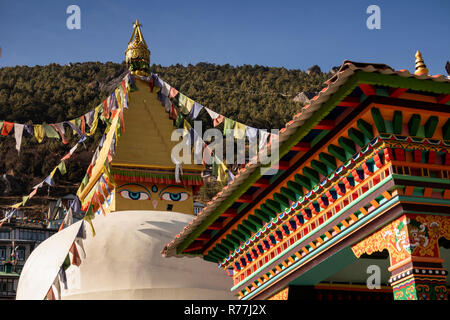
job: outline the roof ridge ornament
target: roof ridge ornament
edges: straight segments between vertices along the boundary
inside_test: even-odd
[[[418,49],[415,55],[416,58],[415,63],[415,70],[414,74],[419,76],[422,75],[428,75],[428,71],[429,72],[426,66],[422,57],[422,55]]]
[[[130,39],[128,43],[128,47],[125,53],[126,55],[126,62],[129,69],[133,74],[143,76],[148,76],[149,71],[150,57],[150,52],[142,34],[141,29],[142,26],[139,22],[137,18],[135,23],[133,23],[133,32]]]

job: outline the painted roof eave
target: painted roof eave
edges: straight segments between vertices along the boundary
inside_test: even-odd
[[[351,62],[344,62],[337,74],[325,82],[328,86],[312,99],[310,104],[305,106],[286,125],[280,132],[279,138],[280,148],[279,153],[280,159],[344,98],[351,93],[356,86],[360,83],[398,87],[441,94],[450,94],[450,79],[442,75],[434,76],[423,75],[419,76],[410,73],[406,70],[394,71],[391,67],[384,65],[371,65],[364,64],[360,67]],[[212,199],[198,216],[179,233],[162,251],[163,256],[175,256],[180,254],[202,233],[255,182],[261,177],[260,164],[249,164],[236,175],[235,179]]]

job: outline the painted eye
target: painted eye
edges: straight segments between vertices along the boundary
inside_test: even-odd
[[[145,192],[141,192],[137,191],[137,192],[127,190],[123,190],[121,191],[120,192],[121,196],[127,199],[136,200],[147,200],[149,199],[149,195]]]
[[[189,195],[185,192],[174,193],[168,192],[164,192],[161,196],[161,197],[163,200],[174,201],[184,201],[188,199]]]

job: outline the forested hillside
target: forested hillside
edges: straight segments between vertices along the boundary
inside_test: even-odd
[[[196,65],[163,67],[159,65],[151,65],[151,72],[156,73],[163,79],[181,92],[205,106],[232,119],[257,128],[282,128],[302,106],[293,100],[294,96],[303,91],[318,91],[323,88],[323,82],[331,75],[318,72],[309,75],[304,71],[279,68],[247,65],[235,67],[228,65],[218,65],[207,63],[200,63]],[[55,64],[31,67],[24,66],[0,68],[0,120],[26,124],[53,123],[75,118],[96,107],[115,87],[126,71],[125,64],[90,62],[62,66]],[[20,155],[15,149],[15,141],[12,134],[6,137],[0,136],[0,175],[7,174],[14,176],[13,182],[0,179],[0,207],[14,203],[16,197],[29,193],[32,187],[44,179],[67,151],[76,143],[77,137],[73,136],[68,146],[55,139],[46,139],[40,144],[32,137],[24,135]],[[67,163],[67,174],[63,176],[56,176],[56,186],[50,189],[50,195],[75,192],[83,176],[104,128],[101,125],[96,134],[85,142],[85,149],[77,153]],[[14,188],[10,185],[21,186]]]

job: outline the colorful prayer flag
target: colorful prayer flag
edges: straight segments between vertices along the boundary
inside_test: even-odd
[[[35,125],[34,128],[34,134],[36,139],[40,144],[43,140],[45,135],[45,133],[44,129],[42,125]]]
[[[239,139],[245,138],[244,137],[246,133],[246,125],[243,124],[238,122],[235,122],[234,131],[234,138]]]
[[[22,124],[16,124],[15,122],[14,127],[14,132],[16,143],[16,149],[19,153],[20,152],[22,136],[23,134],[24,125]]]
[[[225,118],[224,123],[224,127],[223,134],[226,135],[227,135],[228,132],[234,128],[235,121],[231,119],[227,118]]]
[[[194,102],[194,105],[190,113],[190,117],[194,120],[198,117],[198,115],[200,112],[204,107],[200,104],[196,102]]]
[[[1,135],[6,136],[9,134],[14,127],[14,123],[5,121],[4,120],[3,125],[1,132]]]

